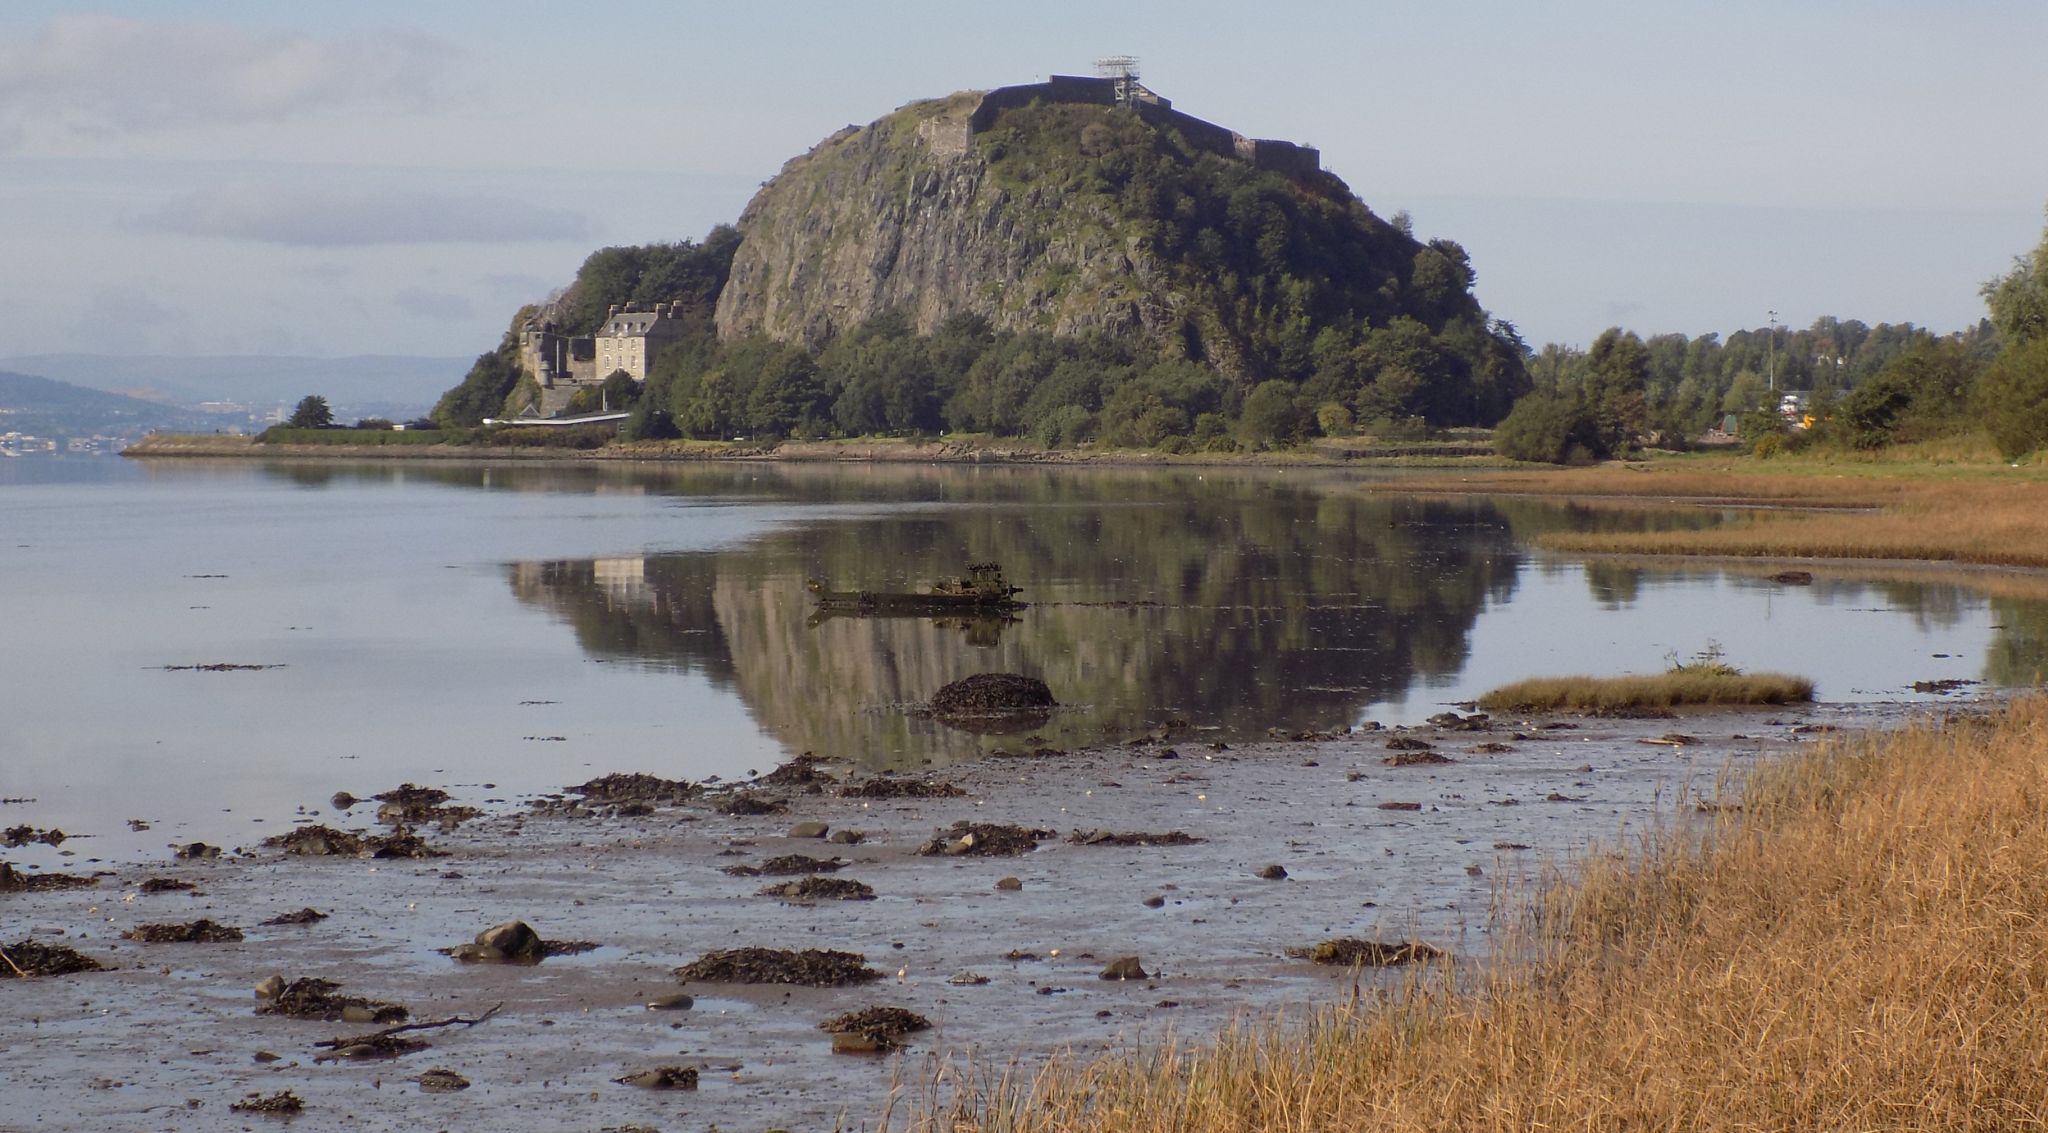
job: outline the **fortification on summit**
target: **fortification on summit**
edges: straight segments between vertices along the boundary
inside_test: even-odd
[[[1194,148],[1245,161],[1256,167],[1292,176],[1311,174],[1320,170],[1319,150],[1283,140],[1250,138],[1173,108],[1172,102],[1140,84],[1134,75],[1088,76],[1051,75],[1045,82],[1002,87],[983,92],[964,121],[928,122],[920,126],[920,136],[936,153],[965,154],[973,137],[990,129],[1003,112],[1039,103],[1096,105],[1127,108],[1149,124],[1177,130]]]

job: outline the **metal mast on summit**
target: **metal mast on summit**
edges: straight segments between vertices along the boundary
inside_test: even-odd
[[[1117,55],[1099,58],[1095,65],[1097,76],[1112,80],[1116,105],[1128,108],[1134,104],[1140,89],[1139,80],[1138,57],[1126,55]]]

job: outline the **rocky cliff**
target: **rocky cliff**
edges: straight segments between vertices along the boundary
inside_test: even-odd
[[[715,312],[718,334],[726,341],[755,334],[814,347],[884,311],[898,309],[926,333],[955,313],[979,314],[1000,330],[1143,335],[1171,354],[1190,355],[1241,377],[1265,377],[1292,368],[1300,377],[1310,334],[1328,324],[1381,325],[1395,315],[1413,314],[1435,329],[1459,314],[1478,317],[1461,251],[1430,285],[1448,295],[1417,294],[1418,258],[1440,255],[1379,220],[1336,177],[1314,169],[1281,172],[1225,155],[1167,124],[1115,106],[1033,103],[992,111],[976,93],[910,105],[865,127],[847,127],[791,161],[754,198],[737,224],[743,238]]]

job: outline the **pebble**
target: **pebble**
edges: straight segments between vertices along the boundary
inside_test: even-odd
[[[1147,908],[1161,908],[1165,903],[1165,898],[1161,895],[1154,894],[1144,897],[1140,903]]]
[[[272,974],[259,981],[254,988],[255,997],[266,1001],[275,999],[282,994],[288,984],[280,974]]]
[[[788,831],[788,837],[799,839],[824,839],[830,832],[830,826],[824,822],[812,821],[796,823]]]
[[[647,1010],[690,1010],[694,1005],[694,997],[686,993],[677,993],[657,997],[647,1002],[646,1006]]]
[[[1020,878],[1011,876],[999,879],[995,884],[995,889],[1003,891],[1019,891],[1024,887]]]
[[[1257,871],[1257,877],[1266,880],[1283,880],[1289,876],[1285,868],[1278,864],[1270,864]]]
[[[829,842],[848,845],[860,843],[866,835],[858,831],[843,829],[837,829],[830,832],[826,837]]]

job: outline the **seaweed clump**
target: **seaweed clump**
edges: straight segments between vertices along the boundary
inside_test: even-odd
[[[694,981],[757,984],[782,984],[819,987],[839,987],[881,979],[881,972],[866,966],[864,955],[836,950],[807,949],[800,951],[753,947],[714,951],[688,965],[675,969],[674,973],[682,982]]]

